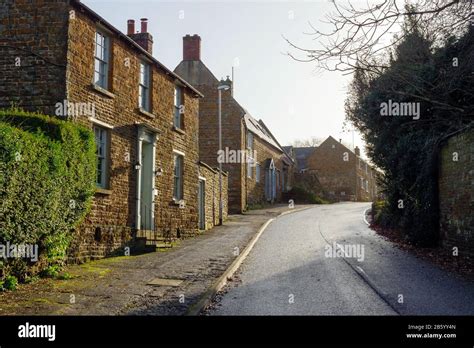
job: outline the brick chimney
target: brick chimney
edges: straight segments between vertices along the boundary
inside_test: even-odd
[[[354,150],[354,153],[358,156],[360,157],[360,150],[358,146],[356,146]]]
[[[135,20],[128,20],[127,31],[127,35],[144,49],[151,54],[153,54],[153,39],[152,35],[148,31],[148,18],[141,18],[141,33],[135,33]]]
[[[127,22],[127,35],[130,36],[134,34],[135,34],[135,20],[131,19],[130,18]]]
[[[202,58],[200,57],[201,49],[201,39],[199,35],[196,34],[192,36],[190,35],[186,35],[183,39],[183,60],[188,61],[198,61]]]

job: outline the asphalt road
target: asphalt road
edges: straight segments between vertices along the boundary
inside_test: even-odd
[[[280,217],[270,224],[244,262],[237,274],[240,281],[231,283],[227,290],[210,314],[215,315],[429,315],[474,315],[474,283],[466,281],[410,254],[399,249],[370,230],[363,219],[363,211],[370,206],[366,203],[341,203],[330,205],[323,205]]]

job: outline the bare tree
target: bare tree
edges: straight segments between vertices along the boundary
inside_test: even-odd
[[[386,66],[383,62],[387,60],[386,53],[387,49],[403,39],[403,35],[396,35],[407,16],[412,16],[419,22],[419,26],[427,29],[433,36],[433,41],[441,43],[446,37],[454,35],[458,36],[467,30],[472,19],[472,0],[420,0],[412,4],[406,4],[399,0],[380,0],[366,3],[364,8],[356,8],[350,0],[344,5],[333,0],[334,11],[326,16],[326,21],[332,25],[333,29],[325,33],[318,30],[310,23],[312,32],[308,33],[320,45],[314,48],[306,48],[295,45],[289,40],[285,38],[294,52],[288,52],[289,56],[298,61],[315,62],[318,69],[351,73],[358,68],[377,73],[381,72]]]
[[[295,147],[316,147],[320,145],[325,139],[323,139],[316,137],[309,137],[311,138],[303,139],[297,139],[293,141],[292,145]]]

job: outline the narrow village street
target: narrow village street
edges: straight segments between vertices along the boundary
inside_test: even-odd
[[[341,203],[337,204],[315,206],[306,210],[277,218],[266,230],[243,264],[238,275],[239,281],[233,282],[210,314],[215,315],[427,315],[474,315],[474,283],[466,281],[408,253],[397,248],[392,243],[385,240],[368,227],[363,218],[363,212],[371,205],[366,203]],[[333,246],[335,241],[338,249],[343,249],[346,257],[333,253],[327,253],[328,246]],[[364,252],[350,254],[349,247],[359,247],[353,250]]]
[[[474,311],[474,284],[397,248],[393,243],[382,238],[369,228],[364,220],[364,213],[370,203],[336,203],[338,204],[297,206],[293,210],[284,205],[250,212],[244,215],[233,215],[225,226],[217,227],[194,239],[186,240],[171,250],[129,257],[110,258],[81,265],[72,265],[67,268],[70,279],[43,279],[23,286],[15,292],[0,293],[0,315],[184,315],[201,300],[244,249],[266,221],[274,219],[266,228],[224,290],[216,296],[214,303],[201,314],[208,315],[472,315]],[[284,212],[291,213],[280,216]]]

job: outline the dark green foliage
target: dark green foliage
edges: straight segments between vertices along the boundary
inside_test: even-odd
[[[294,200],[295,204],[300,204],[304,203],[311,204],[327,204],[328,202],[324,200],[317,196],[313,192],[309,191],[303,187],[296,185],[288,192],[287,196]]]
[[[387,214],[389,214],[389,211],[387,205],[387,201],[377,201],[372,203],[372,208],[371,212],[373,219],[372,223],[376,224],[377,225],[385,225],[388,223],[384,220],[387,218]]]
[[[390,54],[389,68],[379,75],[360,70],[356,72],[346,104],[347,117],[361,132],[367,144],[368,157],[385,173],[382,182],[387,204],[380,211],[376,221],[384,226],[399,229],[403,232],[409,241],[419,245],[432,245],[438,242],[439,217],[437,195],[437,182],[438,154],[440,141],[448,134],[465,126],[473,121],[474,99],[474,86],[472,76],[474,61],[474,47],[473,30],[468,31],[461,39],[447,38],[443,46],[435,46],[428,33],[420,31],[414,22],[408,20],[404,29],[408,35],[395,48]],[[420,103],[421,118],[417,120],[403,116],[393,117],[380,115],[381,104],[390,101]],[[458,59],[459,65],[455,66],[454,58]]]
[[[5,290],[9,290],[11,291],[16,290],[18,284],[18,280],[15,276],[11,276],[11,275],[6,277],[3,283],[3,287]]]
[[[94,137],[91,131],[77,124],[48,117],[15,110],[0,111],[0,244],[35,244],[39,245],[40,259],[35,265],[24,259],[8,259],[0,268],[0,279],[12,274],[23,280],[31,273],[36,272],[63,264],[73,231],[88,211],[95,188],[96,162]]]
[[[49,266],[40,272],[40,274],[42,277],[49,278],[56,278],[59,274],[60,270],[60,266],[58,264],[54,264]]]

